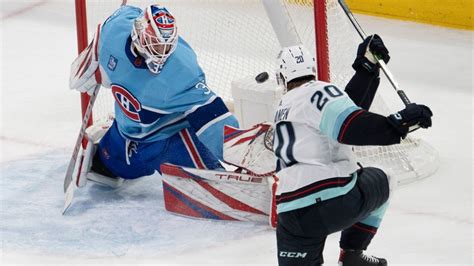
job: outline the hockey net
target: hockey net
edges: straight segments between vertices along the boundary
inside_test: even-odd
[[[247,76],[253,76],[266,70],[272,78],[275,66],[275,58],[280,48],[280,44],[287,34],[315,52],[317,47],[322,48],[323,53],[318,55],[319,75],[328,75],[327,79],[343,88],[353,74],[351,66],[360,40],[336,0],[315,0],[316,4],[322,4],[323,12],[317,15],[324,23],[318,20],[318,25],[322,27],[322,34],[315,43],[315,8],[312,0],[162,0],[158,1],[142,0],[128,0],[127,4],[143,8],[150,4],[159,3],[167,7],[174,15],[178,24],[179,34],[195,49],[200,64],[204,70],[209,87],[226,100],[232,100],[231,89],[231,81]],[[354,147],[354,152],[364,166],[377,166],[396,176],[400,184],[409,183],[431,175],[436,171],[438,156],[436,151],[423,140],[409,137],[400,144],[387,147]],[[87,45],[87,36],[92,36],[96,25],[103,21],[119,7],[123,0],[76,0],[76,13],[79,47]],[[113,100],[109,90],[102,90],[99,94],[93,112],[94,121],[105,119],[113,115]],[[386,115],[392,112],[383,100],[384,94],[393,93],[389,88],[379,88],[379,95],[375,100],[371,111]],[[268,5],[281,9],[286,24],[281,32],[275,24],[281,18],[272,19],[268,11]],[[82,102],[88,102],[86,97]]]

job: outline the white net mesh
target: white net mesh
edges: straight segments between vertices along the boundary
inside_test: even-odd
[[[435,149],[420,139],[408,137],[400,145],[353,147],[355,153],[362,165],[380,167],[393,176],[397,177],[399,184],[406,184],[431,175],[437,170],[438,155]],[[362,41],[336,0],[326,0],[328,46],[330,67],[329,71],[331,82],[341,87],[345,86],[354,73],[351,66],[356,54],[357,46]],[[312,0],[295,0],[285,4],[298,35],[305,46],[315,49],[314,16]],[[383,99],[383,95],[387,93],[394,93],[392,88],[380,88],[372,106],[371,111],[385,115],[392,113]]]
[[[276,55],[280,47],[278,40],[261,0],[162,0],[158,2],[170,9],[177,21],[179,33],[195,50],[200,64],[204,70],[209,87],[226,100],[231,100],[231,82],[246,76],[253,76],[263,71],[273,74]],[[407,183],[430,175],[436,170],[437,152],[426,143],[420,140],[407,138],[402,144],[388,147],[355,147],[354,151],[364,166],[376,165],[399,178],[399,183]],[[331,81],[343,88],[353,74],[351,66],[360,40],[336,0],[327,0],[328,43]],[[315,50],[314,12],[311,0],[274,0],[276,4],[281,1],[288,16],[287,20],[292,24],[301,42],[311,50]],[[122,0],[87,0],[87,16],[89,33],[91,37],[96,25],[104,20],[120,6]],[[101,119],[113,112],[113,100],[108,90],[102,90],[94,108],[94,120]],[[385,103],[377,96],[371,110],[383,114],[390,113]],[[158,1],[142,0],[129,0],[128,4],[143,8]]]

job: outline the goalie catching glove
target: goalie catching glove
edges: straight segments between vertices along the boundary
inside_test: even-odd
[[[388,117],[390,124],[395,127],[402,137],[402,139],[406,137],[407,133],[415,130],[419,128],[427,128],[431,127],[432,123],[431,118],[433,114],[429,107],[422,105],[411,103],[406,106],[406,108]]]
[[[98,28],[96,34],[91,42],[79,55],[74,61],[71,66],[71,70],[69,84],[70,89],[74,89],[84,93],[85,91],[91,96],[97,84],[103,84],[103,78],[106,77],[104,71],[102,71],[99,63],[98,50],[99,39],[100,37],[101,25],[98,25]]]

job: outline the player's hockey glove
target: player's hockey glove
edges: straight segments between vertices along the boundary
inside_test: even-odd
[[[419,128],[426,128],[431,127],[432,123],[431,118],[433,114],[429,107],[422,105],[411,103],[406,106],[406,108],[392,115],[388,116],[388,120],[392,126],[394,126],[400,134],[402,138],[405,138],[408,132],[410,132]]]
[[[352,66],[354,70],[365,69],[371,73],[376,73],[378,76],[379,68],[377,62],[377,58],[382,59],[386,63],[388,63],[390,59],[389,52],[380,36],[375,34],[370,36],[369,36],[359,45],[356,58]]]

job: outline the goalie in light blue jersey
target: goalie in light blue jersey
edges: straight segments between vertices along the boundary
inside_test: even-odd
[[[222,157],[223,129],[224,125],[238,126],[237,120],[229,111],[221,98],[208,88],[203,71],[199,65],[194,50],[179,36],[175,18],[166,8],[158,5],[151,5],[144,10],[130,6],[122,6],[103,23],[99,25],[93,41],[79,56],[72,65],[70,87],[91,94],[97,83],[110,88],[115,100],[115,118],[112,125],[100,140],[92,164],[92,170],[102,176],[116,178],[132,179],[152,174],[159,169],[162,162],[204,169],[215,169],[221,167],[219,161]]]

